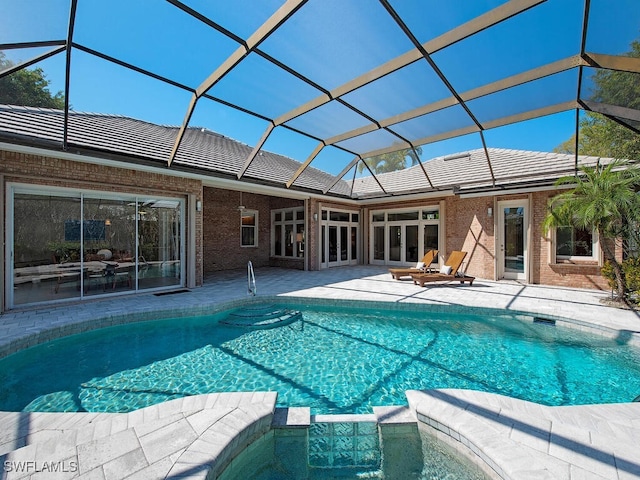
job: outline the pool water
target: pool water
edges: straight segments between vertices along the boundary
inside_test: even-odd
[[[332,424],[312,424],[308,430],[272,430],[252,444],[236,457],[218,478],[222,480],[295,480],[299,479],[318,480],[336,479],[345,480],[355,479],[414,480],[485,480],[489,477],[468,459],[415,424],[398,427],[373,426],[375,438],[374,455],[369,454],[369,445],[367,441],[358,443],[348,430],[344,436],[335,436],[330,444],[322,444],[313,438],[313,430],[325,429]],[[334,460],[330,466],[327,462],[319,462],[313,457],[324,452]],[[362,461],[351,461],[348,454],[351,449],[366,456]],[[332,426],[337,430],[364,424],[338,423]],[[347,453],[337,445],[342,442],[348,445]]]
[[[271,329],[251,329],[226,326],[218,322],[227,318],[228,312],[208,316],[143,322],[97,330],[60,339],[18,352],[0,361],[0,411],[86,411],[125,412],[181,396],[228,391],[277,391],[279,406],[310,406],[313,413],[371,413],[374,405],[406,405],[406,389],[461,388],[493,392],[549,405],[630,402],[640,394],[640,350],[610,339],[556,326],[533,323],[508,314],[474,315],[458,313],[370,310],[309,306],[278,305],[302,310],[301,320]]]

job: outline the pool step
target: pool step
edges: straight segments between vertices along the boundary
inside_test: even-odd
[[[220,323],[228,326],[248,328],[273,328],[278,326],[287,325],[302,318],[302,312],[295,310],[291,310],[279,309],[272,305],[260,305],[247,307],[229,314],[225,319],[220,321]]]
[[[347,472],[357,470],[359,474],[367,473],[367,478],[378,478],[376,473],[380,473],[381,463],[380,442],[376,422],[320,422],[309,425],[308,442],[308,466],[317,469],[331,469],[332,476],[343,476],[336,474],[340,471]]]

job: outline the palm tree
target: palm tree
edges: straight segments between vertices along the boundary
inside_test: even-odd
[[[411,161],[411,166],[417,165],[419,162],[419,156],[422,152],[421,146],[414,149],[403,149],[373,157],[365,158],[358,166],[358,172],[361,173],[365,168],[365,162],[367,164],[373,173],[383,173],[396,171],[406,168],[406,158],[409,157]]]
[[[616,294],[619,301],[625,301],[628,291],[622,267],[615,257],[615,241],[625,236],[626,230],[640,219],[640,199],[636,192],[640,182],[640,170],[634,165],[620,161],[615,161],[605,166],[587,167],[580,167],[580,175],[563,177],[557,181],[555,185],[576,185],[572,189],[557,195],[550,199],[547,214],[543,222],[543,228],[545,232],[552,227],[569,226],[580,229],[595,229],[599,237],[605,259],[611,264],[615,276]]]

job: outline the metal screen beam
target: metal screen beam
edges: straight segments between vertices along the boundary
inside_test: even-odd
[[[34,57],[30,59],[8,67],[0,71],[0,78],[4,77],[35,64],[40,61],[44,60],[67,50],[67,46],[63,45],[49,51]],[[2,50],[0,47],[0,51]]]
[[[304,171],[309,165],[316,157],[325,146],[324,142],[320,142],[316,147],[309,157],[300,166],[294,174],[286,184],[286,188],[290,188],[295,181]]]
[[[63,150],[67,151],[68,145],[68,134],[69,112],[70,105],[69,101],[70,93],[70,80],[71,56],[77,6],[77,0],[72,0],[70,6],[69,20],[66,45],[65,77],[65,85],[64,112],[63,135]]]
[[[190,119],[192,115],[198,100],[202,96],[226,75],[250,53],[303,5],[308,1],[306,0],[289,0],[283,5],[240,46],[203,82],[196,88],[195,95],[195,101],[191,101],[185,116],[185,120]],[[168,165],[170,166],[181,143],[188,124],[183,122],[172,149],[172,154],[168,159]],[[239,173],[239,179],[244,172]]]
[[[66,46],[66,39],[63,40],[38,41],[32,42],[22,42],[4,43],[0,43],[0,51],[5,50],[18,49],[35,48],[39,48],[53,46]]]
[[[94,56],[136,72],[176,87],[190,92],[194,92],[194,89],[148,70],[146,70],[137,66],[110,56],[80,44],[73,42],[72,47]]]
[[[489,152],[486,144],[485,137],[483,131],[479,131],[485,155],[490,173],[492,181],[492,185],[495,186],[496,182],[496,181],[491,161]]]
[[[578,54],[571,57],[540,67],[470,90],[459,95],[464,101],[468,101],[516,86],[577,67],[586,63]],[[380,127],[387,127],[444,109],[459,104],[456,96],[452,96],[379,121]],[[379,129],[375,124],[369,124],[354,130],[337,135],[326,140],[327,146]]]
[[[569,101],[567,102],[529,111],[514,115],[500,118],[492,121],[483,123],[483,129],[489,129],[536,118],[578,108],[577,101]],[[436,135],[421,138],[411,141],[416,145],[422,145],[481,131],[475,124],[470,126]],[[364,157],[376,156],[378,155],[395,151],[399,149],[396,145],[386,148],[368,152],[361,155]]]
[[[591,111],[596,112],[611,117],[621,118],[637,122],[640,122],[640,111],[636,109],[608,104],[583,100],[582,103]]]
[[[362,163],[363,163],[369,172],[380,188],[385,195],[388,195],[388,193],[384,188],[379,180],[375,174],[371,169],[367,163],[362,157],[361,159]],[[355,182],[355,171],[354,173],[354,184]]]
[[[323,189],[323,194],[325,194],[333,188],[349,171],[352,168],[356,165],[361,158],[357,156],[335,177],[335,179],[324,191]]]
[[[634,73],[640,73],[640,58],[635,57],[619,56],[590,53],[585,53],[584,56],[590,66]]]
[[[197,96],[194,92],[191,99],[184,119],[179,130],[176,138],[182,138],[186,131],[186,127],[189,123],[197,101]],[[170,154],[170,158],[168,163],[169,167],[173,159],[175,159],[179,147],[181,142],[175,141]]]
[[[413,152],[424,175],[432,189],[435,188],[425,168],[423,163],[420,158],[419,154],[414,146],[412,146],[411,149]]]
[[[461,25],[434,39],[422,44],[422,48],[430,53],[434,53],[444,48],[503,21],[547,0],[512,0]],[[347,94],[423,58],[422,53],[417,49],[413,49],[362,75],[330,91],[328,95],[322,95],[282,115],[274,120],[275,125],[280,125],[314,109],[334,99]]]
[[[570,57],[563,59],[538,67],[532,69],[473,89],[460,94],[463,100],[467,101],[491,94],[533,81],[578,67],[586,63],[578,54]]]
[[[501,118],[485,123],[486,129],[494,128],[510,124],[516,123],[570,110],[577,108],[577,102],[572,100],[567,102],[540,108]]]
[[[590,5],[590,0],[585,0],[583,14],[582,30],[581,35],[580,53],[581,59],[587,63],[585,60],[585,53],[589,21]],[[578,175],[579,151],[580,111],[580,109],[576,107],[574,141],[574,175]],[[582,65],[579,68],[575,100],[579,106],[584,108],[580,101],[582,94],[582,82],[584,69]]]
[[[275,127],[274,123],[270,123],[265,131],[263,135],[250,154],[246,160],[242,168],[237,174],[237,179],[240,179],[244,174],[259,152],[271,133]]]
[[[448,132],[423,138],[413,141],[414,145],[424,145],[426,144],[457,137],[472,133],[476,133],[480,131],[476,125],[472,125]],[[368,152],[362,155],[364,157],[371,157],[393,152],[400,149],[396,146],[392,146]]]

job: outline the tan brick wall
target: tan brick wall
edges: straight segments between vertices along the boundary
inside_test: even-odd
[[[496,233],[495,229],[496,203],[502,200],[530,199],[531,219],[531,240],[530,251],[532,283],[580,288],[610,290],[607,281],[600,275],[600,267],[596,264],[549,264],[549,251],[551,243],[543,234],[541,225],[546,213],[547,200],[558,191],[547,191],[528,194],[488,197],[463,198],[456,196],[451,196],[435,199],[416,200],[404,203],[400,201],[389,204],[369,205],[368,210],[399,208],[414,206],[436,205],[442,199],[445,205],[444,218],[444,225],[446,233],[446,241],[445,250],[439,253],[445,260],[453,250],[462,250],[468,252],[465,262],[466,273],[480,278],[495,279],[495,267]],[[616,254],[619,259],[622,253],[618,247]],[[488,215],[488,208],[492,208],[492,217]]]
[[[610,290],[607,281],[600,273],[600,267],[596,262],[570,263],[550,263],[550,253],[551,243],[542,230],[541,225],[546,213],[548,199],[559,192],[552,191],[548,192],[537,192],[533,194],[533,223],[532,227],[533,239],[533,283],[591,289]],[[618,248],[616,255],[621,259],[622,252]]]
[[[0,174],[5,174],[5,182],[28,184],[107,192],[146,195],[152,194],[187,199],[189,195],[194,195],[196,199],[202,199],[202,185],[200,181],[174,176],[138,171],[131,169],[113,167],[68,160],[64,160],[51,157],[4,151],[0,150]],[[196,284],[201,286],[203,272],[201,255],[202,215],[196,212],[195,224],[196,232]],[[184,219],[186,230],[190,222]]]
[[[488,208],[493,208],[493,197],[468,198],[448,197],[445,200],[446,244],[446,252],[439,252],[446,259],[453,250],[467,251],[467,255],[465,259],[465,274],[490,279],[494,279],[495,261],[494,253],[495,249],[494,216],[488,217]]]

